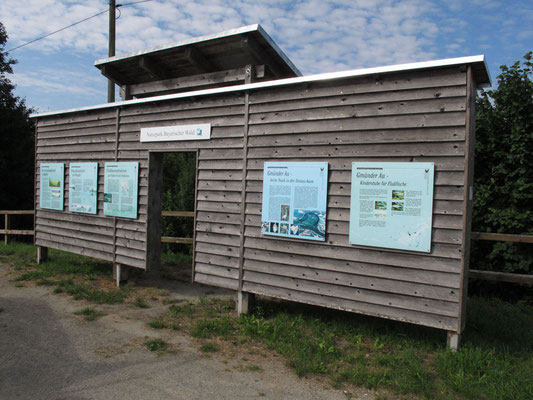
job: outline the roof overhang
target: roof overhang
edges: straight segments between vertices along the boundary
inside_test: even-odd
[[[476,84],[478,88],[491,86],[491,78],[486,63],[484,55],[474,56],[430,61],[361,69],[339,72],[327,73],[308,76],[284,79],[241,85],[202,90],[124,101],[66,110],[31,115],[32,118],[36,118],[75,112],[96,110],[145,103],[210,95],[260,89],[265,88],[282,87],[295,84],[316,82],[365,76],[401,72],[427,70],[441,68],[456,66],[471,66],[473,71]]]
[[[141,50],[117,56],[97,60],[94,65],[99,68],[103,75],[112,80],[120,86],[140,84],[154,81],[179,78],[213,72],[236,69],[249,65],[266,65],[274,79],[280,79],[301,76],[300,72],[260,25],[256,24],[214,34],[189,39],[162,46]]]

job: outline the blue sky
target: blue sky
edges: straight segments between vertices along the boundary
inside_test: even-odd
[[[123,53],[252,24],[260,23],[304,75],[421,61],[485,54],[494,85],[501,64],[512,64],[533,48],[533,1],[529,0],[310,0],[287,1],[283,0],[261,1],[239,0],[153,0],[142,3],[121,7],[117,27],[117,54]],[[16,94],[26,99],[27,105],[43,112],[106,103],[107,81],[93,65],[95,60],[107,57],[108,14],[104,14],[88,21],[10,53],[18,62],[10,79],[17,85]],[[0,19],[9,34],[6,50],[107,9],[107,0],[74,1],[69,0],[1,0],[0,5]],[[116,1],[119,3],[132,3],[139,0]]]

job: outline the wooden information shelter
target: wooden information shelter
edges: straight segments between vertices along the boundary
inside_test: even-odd
[[[246,311],[248,294],[258,294],[428,326],[448,331],[449,345],[456,348],[465,323],[472,195],[476,88],[491,84],[483,55],[301,77],[300,73],[258,24],[171,45],[98,61],[94,65],[120,86],[124,101],[36,115],[35,243],[42,258],[47,247],[112,261],[118,276],[122,266],[145,269],[156,267],[160,261],[162,156],[166,152],[197,152],[193,281],[238,290],[240,311]],[[430,162],[435,164],[431,250],[424,253],[349,244],[350,200],[352,162]],[[261,219],[263,164],[267,161],[328,162],[326,241],[318,242],[261,235]],[[64,202],[69,205],[69,163],[99,162],[97,214],[40,209],[40,163],[65,163]],[[139,162],[138,218],[112,217],[104,214],[104,162]],[[139,139],[143,128],[211,124],[210,140],[194,140],[143,142]]]

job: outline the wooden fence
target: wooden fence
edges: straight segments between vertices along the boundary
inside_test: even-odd
[[[468,276],[472,279],[497,281],[533,285],[533,275],[507,273],[499,272],[476,270],[471,269]],[[533,244],[533,235],[525,235],[507,234],[471,232],[471,239],[477,240],[494,241],[503,241],[517,243],[526,243]],[[0,210],[0,216],[4,214],[5,228],[0,230],[0,234],[4,234],[4,238],[5,244],[7,244],[9,235],[34,235],[34,230],[18,230],[10,229],[10,215],[34,215],[34,210]],[[184,211],[161,211],[161,217],[187,217],[194,218],[194,212]],[[161,237],[161,243],[169,243],[192,244],[194,239],[193,238],[173,237]]]
[[[0,229],[0,234],[4,234],[4,240],[5,244],[8,244],[8,239],[9,235],[27,235],[34,236],[34,230],[18,230],[10,229],[10,215],[33,215],[35,210],[0,210],[0,216],[4,215],[5,224],[4,229]],[[184,211],[161,211],[161,217],[185,217],[194,218],[194,212]],[[161,237],[161,243],[170,243],[193,244],[193,238],[176,237]]]

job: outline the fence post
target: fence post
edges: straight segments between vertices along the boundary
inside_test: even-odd
[[[5,245],[9,244],[8,243],[8,229],[10,229],[10,224],[9,215],[7,212],[5,215],[5,240]]]

